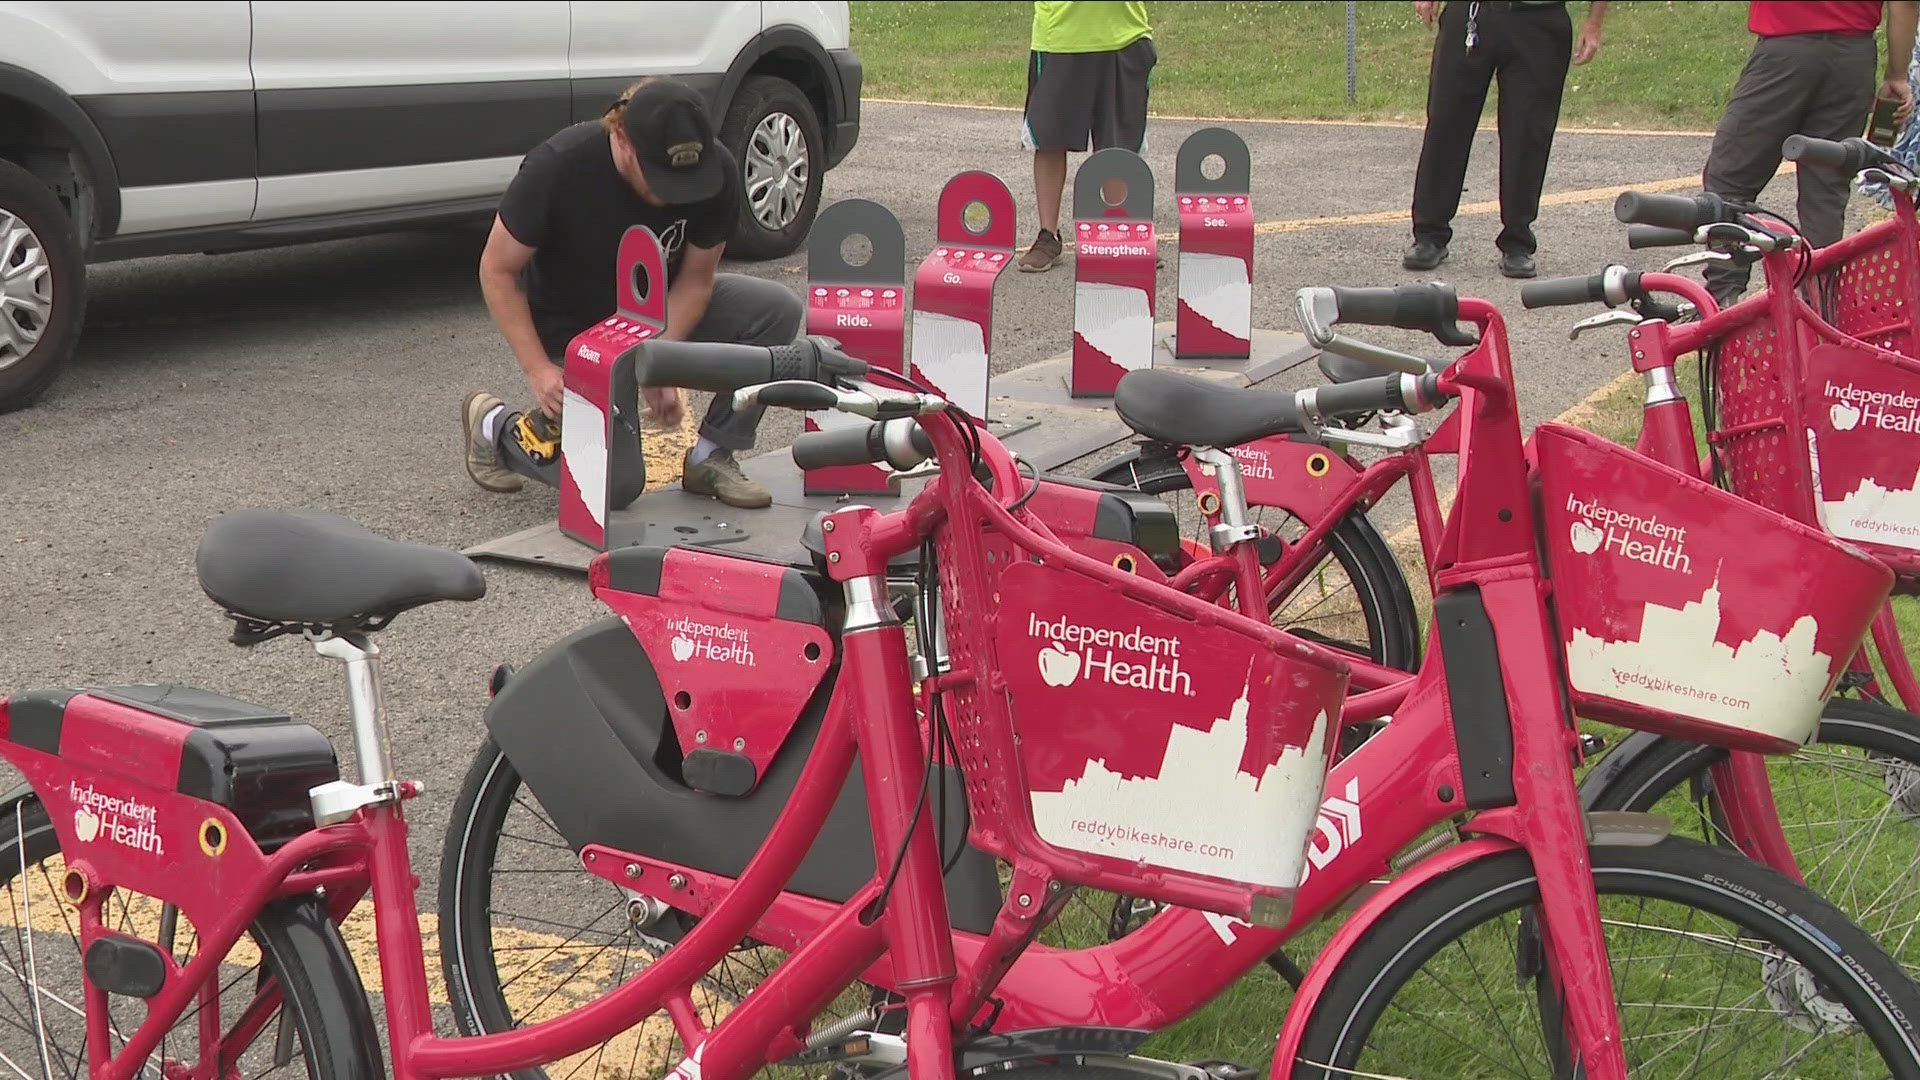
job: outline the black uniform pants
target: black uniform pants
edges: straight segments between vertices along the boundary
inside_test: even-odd
[[[1564,4],[1530,5],[1484,0],[1477,4],[1450,0],[1442,11],[1431,63],[1425,134],[1416,176],[1412,213],[1414,237],[1446,246],[1452,238],[1451,221],[1459,206],[1471,148],[1491,82],[1498,79],[1499,184],[1502,230],[1496,242],[1502,251],[1533,254],[1538,246],[1531,227],[1536,218],[1572,51],[1572,25]],[[1474,47],[1466,45],[1470,10],[1476,6]]]

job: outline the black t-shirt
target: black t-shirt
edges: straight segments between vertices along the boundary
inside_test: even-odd
[[[659,237],[667,259],[669,282],[677,275],[685,245],[711,249],[731,233],[741,199],[738,171],[728,151],[716,145],[728,180],[719,195],[702,203],[657,207],[645,202],[613,165],[609,132],[596,120],[568,127],[528,153],[499,205],[499,214],[508,231],[520,242],[536,249],[524,279],[535,327],[549,356],[560,357],[573,337],[614,312],[616,263],[620,239],[631,225],[646,225]]]

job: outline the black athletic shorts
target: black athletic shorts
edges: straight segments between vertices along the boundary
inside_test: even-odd
[[[1142,37],[1119,51],[1080,53],[1031,52],[1022,145],[1033,150],[1063,150],[1079,152],[1115,147],[1140,152],[1144,147],[1150,73],[1158,57],[1151,38]]]

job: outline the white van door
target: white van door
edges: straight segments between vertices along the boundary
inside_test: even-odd
[[[93,122],[106,145],[121,190],[118,235],[244,223],[251,217],[255,194],[255,155],[252,75],[248,65],[249,9],[245,0],[165,4],[134,2],[8,4],[0,12],[0,61],[36,73],[72,97]]]
[[[253,0],[252,68],[258,95],[259,191],[255,221],[465,201],[481,204],[498,199],[527,151],[570,123],[571,91],[568,66],[568,0],[463,3],[271,0]]]

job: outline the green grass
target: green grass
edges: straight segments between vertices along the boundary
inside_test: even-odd
[[[1159,61],[1153,76],[1151,109],[1158,114],[1240,118],[1423,119],[1432,32],[1417,22],[1410,2],[1369,2],[1358,5],[1356,101],[1345,100],[1345,5],[1331,2],[1233,2],[1149,3]],[[1710,130],[1720,113],[1753,39],[1745,32],[1745,2],[1625,0],[1610,7],[1601,51],[1591,64],[1571,69],[1561,117],[1565,124]],[[1023,103],[1031,20],[1030,5],[1007,2],[853,0],[852,39],[864,66],[868,96],[1007,106]],[[1576,26],[1585,18],[1586,4],[1569,4]]]

